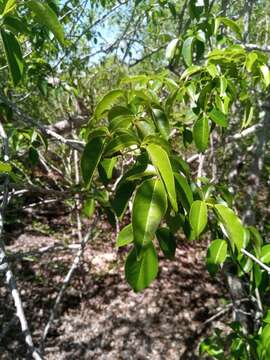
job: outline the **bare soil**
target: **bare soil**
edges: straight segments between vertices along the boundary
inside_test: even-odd
[[[226,291],[223,285],[223,280],[211,278],[206,269],[204,262],[206,243],[199,242],[185,243],[180,240],[174,261],[165,260],[160,253],[160,270],[158,278],[150,287],[141,293],[135,294],[125,281],[123,268],[126,251],[117,252],[114,246],[115,236],[111,228],[101,221],[98,225],[101,230],[100,235],[86,247],[83,259],[62,299],[56,318],[45,344],[45,359],[51,360],[86,359],[113,360],[177,360],[200,359],[198,352],[198,345],[201,339],[211,332],[211,328],[218,325],[218,322],[205,324],[206,320],[216,313],[221,301],[225,296]],[[61,236],[47,236],[25,227],[20,234],[10,230],[10,240],[6,250],[17,254],[12,264],[22,296],[27,316],[36,346],[40,345],[41,337],[52,307],[65,275],[69,269],[77,251],[73,248],[62,247],[64,241],[74,242],[74,236],[66,230]],[[14,311],[12,299],[4,283],[3,278],[0,279],[0,359],[27,359],[26,349]],[[37,253],[47,245],[55,248],[41,254]]]

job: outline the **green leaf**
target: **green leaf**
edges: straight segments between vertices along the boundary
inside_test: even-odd
[[[171,148],[169,142],[163,138],[156,135],[148,135],[148,136],[144,138],[142,143],[141,145],[142,147],[146,147],[150,144],[154,144],[162,148],[165,152],[169,154]]]
[[[186,39],[185,40],[182,47],[182,55],[186,65],[189,66],[193,65],[192,64],[193,45],[194,38],[193,36],[191,37],[189,37]]]
[[[105,150],[105,156],[110,156],[119,151],[121,151],[126,148],[128,148],[133,145],[139,145],[139,142],[136,136],[131,132],[126,131],[122,131],[118,133],[120,134],[115,134],[115,137],[110,141],[108,143]]]
[[[192,229],[196,238],[200,235],[205,228],[207,224],[207,207],[205,202],[200,200],[195,200],[192,204],[189,215],[189,221]]]
[[[45,26],[51,31],[62,46],[65,46],[64,31],[62,27],[62,26],[58,20],[57,16],[50,6],[37,0],[31,0],[26,2],[26,4],[33,13],[35,14],[37,21],[41,24]]]
[[[265,316],[264,315],[263,322],[270,324],[270,310],[268,309]]]
[[[18,85],[22,77],[24,68],[24,63],[20,46],[15,36],[10,32],[6,30],[2,29],[1,30],[1,35],[7,60],[12,79],[14,86]]]
[[[198,118],[195,123],[193,129],[193,136],[195,144],[197,148],[200,152],[204,152],[207,148],[208,146],[210,130],[209,125],[208,119],[204,116],[199,118]]]
[[[270,244],[266,245],[264,245],[261,250],[261,255],[260,260],[264,263],[270,263]]]
[[[127,116],[134,115],[130,109],[126,107],[118,105],[114,105],[109,111],[108,114],[108,119],[110,122],[115,118],[117,117],[126,115]]]
[[[174,172],[179,173],[177,172],[182,172],[185,176],[189,176],[190,174],[190,169],[188,163],[185,161],[179,156],[175,155],[171,155],[170,158],[171,165]]]
[[[112,178],[113,170],[117,162],[117,157],[112,157],[112,158],[104,160],[99,163],[99,170],[101,177],[105,179],[105,180],[109,180]]]
[[[189,211],[191,206],[193,202],[193,195],[190,187],[185,177],[179,174],[175,173],[174,174],[176,181],[176,187],[178,196],[182,205],[186,210],[187,211]]]
[[[254,52],[251,52],[247,54],[246,63],[245,63],[247,71],[250,72],[252,71],[252,68],[257,59],[258,59],[258,55]]]
[[[94,117],[97,119],[99,119],[102,115],[104,112],[108,111],[118,98],[124,95],[124,91],[120,89],[116,89],[109,92],[103,97],[97,105],[94,113]]]
[[[168,140],[170,133],[170,127],[168,119],[166,115],[162,110],[153,108],[152,111],[152,116],[155,124],[158,130],[162,136],[163,137],[167,140]]]
[[[95,200],[92,198],[88,198],[90,199],[86,199],[85,203],[84,201],[83,209],[83,213],[87,218],[91,218],[94,213],[95,209]]]
[[[126,226],[120,231],[116,240],[116,247],[122,247],[127,245],[133,242],[133,235],[132,224],[129,224]]]
[[[225,230],[225,234],[229,239],[231,243],[233,250],[235,245],[237,249],[240,254],[242,248],[244,244],[245,236],[245,230],[240,220],[232,210],[226,206],[221,204],[217,204],[216,206],[215,204],[215,209],[217,212],[220,220],[223,226],[223,230]]]
[[[210,111],[209,116],[213,122],[214,121],[217,124],[223,127],[227,127],[228,125],[228,120],[226,115],[216,108],[214,108]]]
[[[171,60],[172,60],[175,54],[177,46],[179,42],[179,39],[177,38],[175,39],[173,39],[168,45],[166,49],[165,55],[166,59],[170,61]]]
[[[236,22],[228,18],[222,17],[218,17],[217,19],[216,17],[215,32],[215,34],[220,24],[222,23],[226,26],[230,28],[231,31],[233,31],[239,40],[242,40],[242,32],[240,28]]]
[[[200,66],[196,65],[192,65],[186,69],[181,76],[181,80],[185,79],[191,76],[200,71],[201,71],[202,68]]]
[[[260,257],[261,253],[261,249],[263,242],[263,240],[259,232],[255,227],[251,226],[250,226],[247,228],[250,233],[250,235],[251,241],[255,250],[256,256],[259,257]]]
[[[7,16],[4,18],[4,22],[5,28],[7,28],[13,32],[14,33],[20,33],[29,34],[29,29],[28,29],[26,24],[20,19],[14,16]]]
[[[133,203],[132,216],[132,222],[134,237],[134,241],[137,249],[144,247],[153,240],[156,231],[159,225],[161,220],[165,213],[167,208],[167,199],[163,184],[159,179],[148,179],[143,182],[137,189]]]
[[[261,74],[262,72],[264,82],[266,87],[268,87],[270,83],[270,72],[268,66],[265,64],[260,66]]]
[[[89,129],[89,133],[88,131],[85,137],[87,140],[88,141],[89,141],[94,138],[104,136],[110,136],[110,134],[107,127],[103,126],[102,127],[98,127],[92,130]]]
[[[225,261],[227,254],[227,243],[225,240],[219,239],[215,239],[217,240],[212,241],[208,249],[207,256],[207,262],[211,264],[221,264]]]
[[[172,169],[170,161],[168,155],[165,150],[158,145],[154,144],[149,144],[147,147],[147,151],[154,166],[157,170],[161,177],[164,183],[169,199],[174,210],[177,212],[178,208],[177,204],[177,200],[175,187],[175,183]]]
[[[136,182],[126,181],[127,182],[123,182],[117,187],[114,198],[112,201],[112,206],[116,214],[119,218],[121,218],[125,212],[128,204],[128,202],[132,195],[135,189],[137,184]]]
[[[10,163],[7,163],[0,161],[0,173],[10,173],[12,171],[12,167]]]
[[[212,64],[208,64],[206,67],[207,70],[211,77],[214,78],[219,76],[219,72],[216,66],[217,65]]]
[[[136,163],[129,169],[124,173],[118,185],[118,186],[125,181],[128,180],[138,179],[141,175],[147,168],[149,164],[149,158],[147,152],[142,152],[136,159]]]
[[[134,120],[134,115],[119,115],[121,116],[114,117],[112,121],[110,122],[109,127],[110,131],[114,131],[120,129],[128,129],[132,123],[133,118]]]
[[[2,13],[1,16],[3,17],[14,10],[16,8],[16,4],[17,0],[7,0]]]
[[[149,243],[148,246],[142,249],[138,258],[136,248],[133,248],[129,254],[126,260],[125,267],[125,276],[127,281],[134,291],[138,292],[144,289],[149,286],[151,282],[155,279],[158,273],[158,260],[157,256],[156,251],[152,243]]]
[[[105,141],[105,137],[95,137],[90,140],[86,145],[83,152],[81,159],[81,166],[82,176],[86,187],[89,188],[96,168],[100,161],[101,157],[103,153]]]
[[[163,227],[165,228],[159,228],[156,233],[157,238],[161,249],[163,253],[166,258],[172,260],[175,256],[176,246],[176,242],[174,237],[170,230],[170,229]]]
[[[261,334],[262,343],[264,348],[267,349],[270,347],[270,324],[265,325]],[[266,360],[268,357],[263,358]]]

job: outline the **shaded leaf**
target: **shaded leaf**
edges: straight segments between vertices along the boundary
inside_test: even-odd
[[[158,271],[158,260],[157,256],[156,251],[152,243],[149,243],[147,247],[143,248],[140,253],[140,256],[137,256],[137,252],[135,246],[131,251],[128,256],[126,260],[125,267],[125,276],[127,281],[134,291],[138,292],[149,286],[152,281],[156,278]]]
[[[156,231],[158,227],[163,216],[165,215],[167,207],[167,199],[163,184],[159,179],[148,179],[143,182],[137,189],[133,203],[132,216],[132,222],[134,237],[134,241],[137,249],[140,249],[146,245],[153,240]]]
[[[176,246],[176,242],[174,237],[170,230],[170,229],[163,227],[165,228],[159,228],[156,233],[157,238],[161,249],[163,253],[166,258],[172,260],[175,256]]]
[[[128,148],[133,145],[139,145],[139,142],[136,136],[131,132],[126,131],[122,131],[118,133],[120,134],[115,134],[115,137],[111,140],[108,143],[105,150],[105,156],[110,156],[119,151],[121,151],[126,148]]]
[[[157,170],[161,177],[164,183],[169,199],[174,210],[177,211],[178,208],[177,204],[177,200],[175,187],[175,183],[172,169],[170,161],[168,155],[165,150],[158,145],[154,144],[149,144],[147,147],[147,151],[153,164]]]
[[[152,114],[154,122],[158,130],[162,136],[163,137],[167,140],[168,140],[170,133],[170,127],[168,119],[166,115],[162,110],[158,109],[152,108]]]
[[[81,166],[82,176],[86,187],[89,188],[94,174],[94,172],[100,160],[103,153],[105,141],[105,137],[95,137],[88,142],[85,147],[81,158]]]
[[[24,63],[20,46],[15,36],[10,32],[2,28],[1,31],[1,35],[7,60],[10,72],[14,86],[18,85],[22,77],[24,68]]]
[[[176,180],[176,184],[177,194],[183,207],[187,210],[185,211],[189,211],[191,206],[193,202],[193,195],[190,187],[185,177],[179,174],[174,173],[175,178]]]
[[[112,201],[112,206],[117,216],[120,218],[122,217],[127,207],[129,199],[130,199],[135,189],[137,184],[136,182],[126,181],[127,182],[123,182],[117,187],[114,198]]]

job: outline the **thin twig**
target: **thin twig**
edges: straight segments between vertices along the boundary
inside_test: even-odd
[[[241,252],[247,256],[255,262],[261,267],[265,270],[270,274],[270,267],[269,267],[263,263],[252,254],[250,253],[246,250],[242,248],[241,251]]]

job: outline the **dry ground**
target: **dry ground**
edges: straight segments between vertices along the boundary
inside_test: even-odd
[[[160,270],[158,278],[150,288],[136,295],[126,283],[123,274],[123,265],[125,252],[118,253],[114,246],[114,233],[108,226],[102,225],[102,233],[93,241],[88,243],[84,256],[83,262],[77,270],[63,298],[55,321],[45,344],[45,359],[52,360],[76,359],[127,360],[176,360],[201,359],[197,352],[199,340],[207,334],[216,323],[203,324],[211,315],[215,314],[226,291],[221,285],[222,281],[210,277],[205,269],[204,258],[206,244],[199,242],[187,244],[179,243],[175,260],[170,262],[160,256]],[[24,302],[26,312],[36,344],[40,344],[40,339],[56,296],[65,275],[69,268],[77,250],[61,249],[46,252],[41,255],[32,256],[40,248],[50,245],[63,245],[63,239],[72,238],[66,229],[62,236],[45,236],[27,227],[17,233],[10,229],[10,240],[7,249],[18,254],[31,251],[30,257],[14,261],[13,265]],[[0,334],[4,332],[4,336],[0,337],[0,359],[25,359],[25,347],[14,312],[12,300],[0,277]],[[7,326],[13,318],[12,326],[7,330]]]

